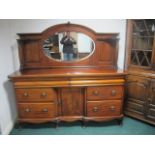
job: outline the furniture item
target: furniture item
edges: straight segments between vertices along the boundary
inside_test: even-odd
[[[155,29],[155,20],[149,19],[143,19],[139,20],[128,20],[127,24],[126,57],[126,70],[128,71],[126,89],[125,113],[127,115],[141,120],[152,124],[155,124],[155,100],[154,96],[155,90],[154,88],[155,76],[154,66],[155,62],[155,37],[154,33]]]
[[[113,33],[109,34],[99,34],[86,27],[79,25],[67,23],[54,26],[47,29],[41,33],[18,34],[20,38],[18,41],[20,61],[20,70],[10,75],[9,77],[12,81],[14,85],[17,102],[18,114],[18,121],[21,122],[40,123],[52,121],[58,123],[61,121],[69,121],[67,122],[78,121],[86,122],[89,121],[109,121],[115,119],[121,121],[123,117],[122,109],[124,96],[125,73],[117,68],[118,34]],[[70,61],[55,59],[47,55],[46,54],[44,43],[48,44],[47,38],[52,38],[51,36],[56,34],[62,38],[62,32],[67,32],[69,31],[76,36],[81,36],[77,38],[78,42],[82,41],[78,38],[82,38],[83,48],[86,47],[87,43],[92,46],[87,46],[88,55],[80,59]],[[62,46],[57,45],[60,51]],[[79,48],[79,43],[77,47]],[[78,33],[78,35],[74,34]]]

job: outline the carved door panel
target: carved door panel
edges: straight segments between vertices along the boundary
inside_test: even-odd
[[[146,108],[145,108],[148,101],[149,89],[149,80],[147,78],[143,78],[136,76],[130,76],[130,74],[127,78],[126,96],[126,101],[125,110],[126,110],[134,114],[143,115],[145,115],[146,111]]]
[[[61,95],[62,105],[61,110],[62,108],[62,115],[65,116],[81,116],[83,115],[84,103],[84,90],[81,88],[62,88],[61,91]]]
[[[150,93],[150,97],[148,98],[147,109],[147,118],[151,120],[155,120],[155,80],[152,80],[151,82]]]

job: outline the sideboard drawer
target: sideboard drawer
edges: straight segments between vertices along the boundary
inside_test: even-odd
[[[93,117],[94,116],[99,116],[97,117],[104,116],[116,116],[120,115],[121,111],[121,100],[114,100],[116,101],[111,100],[113,101],[88,101],[87,104],[87,116]]]
[[[90,100],[100,100],[111,99],[109,100],[116,99],[121,99],[123,95],[123,87],[121,86],[105,86],[103,87],[88,87],[87,90],[87,99]]]
[[[43,88],[39,89],[31,88],[30,89],[26,88],[24,89],[16,89],[16,93],[17,101],[19,102],[23,102],[32,101],[30,102],[37,101],[55,101],[56,99],[56,92],[51,88],[52,89],[48,88]]]
[[[30,103],[32,104],[28,103],[20,103],[18,104],[19,114],[19,118],[52,118],[57,116],[57,105],[54,103]]]

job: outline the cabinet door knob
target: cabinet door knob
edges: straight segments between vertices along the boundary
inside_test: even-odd
[[[26,91],[23,95],[24,97],[28,97],[28,93]]]
[[[148,103],[151,104],[152,104],[152,99],[150,98],[148,98]]]
[[[110,106],[109,110],[110,108],[110,111],[115,111],[115,106]]]
[[[93,110],[95,112],[99,111],[98,110],[98,107],[94,107]]]
[[[116,90],[112,90],[111,93],[112,96],[115,96],[116,94]]]
[[[47,95],[48,94],[44,92],[42,93],[41,94],[42,97],[46,97]]]
[[[94,96],[95,95],[98,95],[100,93],[97,91],[93,91]]]
[[[45,108],[41,111],[46,112],[48,112],[48,110],[49,109]]]
[[[26,107],[25,112],[29,113],[31,111],[29,110],[31,109],[27,108]]]

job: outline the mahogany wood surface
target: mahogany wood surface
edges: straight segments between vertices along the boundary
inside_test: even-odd
[[[102,101],[88,101],[87,104],[87,116],[92,116],[90,117],[95,116],[120,116],[121,112],[121,104],[122,104],[120,100],[106,100]]]
[[[118,33],[106,33],[100,34],[86,27],[80,25],[74,24],[60,24],[55,26],[54,26],[47,29],[41,33],[19,34],[20,39],[18,40],[19,50],[20,61],[21,65],[21,69],[29,69],[31,68],[36,69],[43,68],[64,67],[71,67],[75,66],[75,67],[79,66],[82,67],[86,66],[91,67],[102,66],[100,67],[112,69],[117,68],[118,44]],[[88,36],[94,41],[95,45],[95,50],[93,54],[89,57],[80,61],[68,62],[61,62],[50,59],[46,56],[45,55],[43,51],[43,43],[45,39],[54,34],[57,32],[68,32],[66,31],[78,32],[82,33]]]
[[[19,102],[25,102],[25,101],[29,102],[27,101],[31,102],[34,101],[32,102],[41,101],[56,101],[57,95],[56,97],[56,93],[53,89],[41,88],[30,88],[32,89],[27,88],[25,89],[16,89],[16,94],[18,103]]]
[[[21,66],[19,71],[13,73],[8,77],[12,80],[14,87],[16,96],[18,112],[18,122],[25,122],[34,123],[53,122],[58,123],[61,121],[65,121],[70,122],[79,120],[82,121],[109,121],[115,119],[122,119],[123,115],[122,110],[124,97],[125,73],[124,71],[117,68],[118,42],[118,33],[104,33],[106,34],[97,33],[86,27],[74,24],[60,24],[47,29],[41,33],[18,34],[20,38],[18,41],[20,61]],[[46,57],[43,52],[43,41],[56,32],[63,32],[66,31],[74,31],[83,33],[91,38],[95,44],[95,50],[93,54],[84,60],[67,63],[68,62],[61,62],[55,61]]]
[[[57,105],[55,103],[49,102],[51,103],[19,103],[18,105],[19,113],[19,117],[22,118],[32,118],[30,119],[35,118],[50,118],[57,117]]]
[[[123,87],[121,86],[105,86],[103,87],[91,87],[87,88],[87,99],[90,100],[104,100],[111,99],[109,100],[117,99],[121,99],[123,96],[122,97],[123,93],[122,94],[123,90]]]

